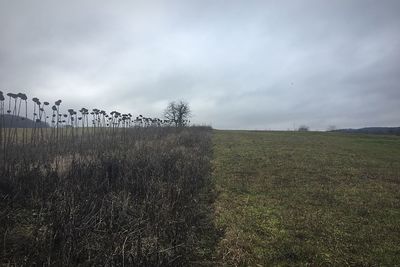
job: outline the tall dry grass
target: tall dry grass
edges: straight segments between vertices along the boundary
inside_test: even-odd
[[[187,265],[198,258],[197,251],[203,242],[201,233],[210,228],[207,211],[202,200],[210,185],[211,130],[206,127],[134,127],[131,116],[114,113],[110,116],[100,110],[94,111],[92,124],[88,123],[88,110],[83,109],[80,117],[71,109],[66,117],[60,118],[60,101],[51,110],[51,128],[16,129],[1,127],[0,212],[0,233],[1,241],[0,264],[29,266],[36,265],[48,266],[53,265],[160,266]],[[45,110],[39,100],[35,100],[35,118],[42,121]],[[2,117],[5,110],[1,104]],[[10,107],[13,100],[10,96]]]

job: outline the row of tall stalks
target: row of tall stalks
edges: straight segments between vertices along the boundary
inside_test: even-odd
[[[24,266],[77,265],[134,266],[185,266],[197,260],[202,242],[202,235],[209,227],[209,213],[203,201],[210,187],[211,130],[207,127],[170,127],[167,121],[123,114],[114,111],[109,114],[99,109],[61,112],[61,100],[56,101],[53,106],[34,97],[32,117],[28,116],[28,100],[25,94],[0,94],[0,142],[1,146],[0,195],[0,233],[1,237],[0,264]],[[32,120],[32,128],[19,128],[4,124],[7,114],[9,120]]]

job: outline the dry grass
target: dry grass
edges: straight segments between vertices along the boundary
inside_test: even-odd
[[[22,266],[39,265],[43,266],[58,265],[157,266],[183,266],[193,262],[202,263],[212,251],[212,240],[203,234],[212,232],[211,217],[212,211],[208,207],[212,194],[210,180],[211,136],[210,129],[205,127],[179,128],[152,128],[129,129],[114,132],[112,136],[103,133],[84,140],[65,139],[63,145],[42,143],[22,146],[10,147],[8,156],[3,163],[7,168],[1,168],[0,191],[0,234],[1,238],[0,263]]]

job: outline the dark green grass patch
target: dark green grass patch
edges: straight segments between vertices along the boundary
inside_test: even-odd
[[[333,133],[264,132],[226,131],[215,131],[213,139],[214,145],[214,176],[219,196],[215,204],[217,227],[224,230],[224,235],[218,246],[218,257],[222,264],[229,265],[356,265],[372,266],[377,265],[393,266],[400,262],[400,138],[395,136],[350,135]]]

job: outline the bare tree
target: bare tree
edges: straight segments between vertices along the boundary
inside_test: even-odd
[[[188,103],[182,100],[181,100],[176,102],[177,101],[170,102],[164,112],[164,116],[170,123],[175,125],[177,127],[182,127],[187,125],[189,121],[188,119],[189,119],[191,115],[191,111]]]
[[[301,125],[298,129],[298,131],[305,132],[309,131],[309,127],[305,125]]]
[[[329,127],[328,125],[327,131],[335,131],[337,129],[335,125],[330,125]]]

